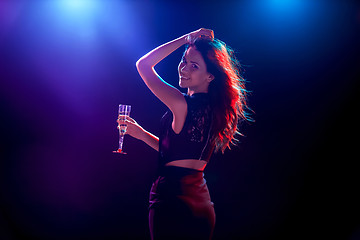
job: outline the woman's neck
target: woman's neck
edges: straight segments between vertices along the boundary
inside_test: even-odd
[[[192,96],[193,94],[200,93],[208,93],[208,91],[207,90],[201,91],[197,91],[188,89],[187,94],[187,95]]]

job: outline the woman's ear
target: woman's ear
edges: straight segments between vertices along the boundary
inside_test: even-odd
[[[209,72],[207,79],[207,80],[209,83],[214,80],[215,77],[211,74]]]

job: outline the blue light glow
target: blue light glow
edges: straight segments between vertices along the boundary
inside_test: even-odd
[[[299,8],[303,7],[303,4],[306,4],[306,1],[296,0],[269,0],[266,5],[274,11],[276,11],[283,12],[283,13],[291,11],[291,12],[299,10]]]
[[[97,2],[93,0],[60,0],[60,4],[63,5],[64,8],[70,11],[86,11],[94,9],[97,4]]]
[[[102,9],[101,9],[103,5],[100,1],[96,0],[58,0],[52,4],[54,11],[58,13],[56,15],[62,18],[62,21],[68,21],[74,24],[81,22],[85,23],[92,22],[97,18],[100,13]]]

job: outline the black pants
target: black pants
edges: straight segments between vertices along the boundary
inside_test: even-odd
[[[169,166],[162,169],[159,176],[154,182],[150,191],[149,208],[149,223],[151,238],[152,240],[169,239],[203,239],[209,240],[212,236],[215,224],[215,216],[214,205],[211,201],[208,189],[204,178],[203,172],[191,169],[178,167]]]

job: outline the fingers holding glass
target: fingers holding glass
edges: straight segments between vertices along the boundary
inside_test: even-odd
[[[130,121],[127,120],[125,115],[119,115],[118,121],[117,119],[118,124],[117,128],[118,128],[120,132],[118,133],[121,135],[125,135],[128,125],[128,122]]]

